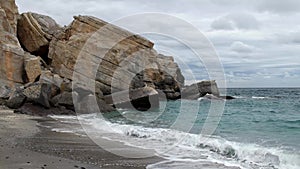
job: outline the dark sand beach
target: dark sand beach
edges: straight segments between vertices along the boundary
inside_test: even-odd
[[[13,111],[2,107],[0,110],[1,121],[0,134],[1,135],[0,142],[0,167],[4,169],[8,168],[11,169],[15,168],[18,169],[52,169],[56,168],[61,169],[61,168],[66,169],[78,168],[85,169],[108,168],[116,169],[131,168],[144,168],[149,164],[160,161],[161,159],[157,157],[142,159],[127,159],[108,152],[102,149],[87,137],[66,133],[60,133],[54,132],[49,129],[36,126],[37,121],[46,121],[51,119],[18,114],[14,114]]]

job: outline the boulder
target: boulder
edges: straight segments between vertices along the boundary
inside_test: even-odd
[[[27,98],[29,102],[31,102],[39,104],[45,107],[45,108],[49,108],[51,107],[50,103],[50,99],[59,93],[59,88],[56,86],[52,84],[48,83],[40,83],[36,82],[38,83],[34,83],[26,87],[23,92],[24,94]]]
[[[108,105],[104,100],[100,98],[91,94],[90,94],[83,96],[83,98],[79,95],[76,96],[81,98],[76,99],[78,100],[76,103],[77,108],[76,113],[79,114],[100,113],[99,112],[99,111],[102,113],[113,112],[111,111],[116,111],[116,110],[112,105]],[[95,97],[96,97],[97,105],[98,107],[90,104],[94,102]]]
[[[26,97],[23,93],[23,88],[16,88],[12,93],[6,103],[6,106],[12,109],[16,109],[21,107],[25,102],[26,101]]]
[[[151,109],[155,109],[159,108],[159,96],[158,92],[154,89],[150,87],[143,87],[145,88],[134,89],[127,91],[123,91],[114,93],[111,95],[104,96],[104,99],[107,104],[116,106],[118,108],[127,108],[131,109],[134,108],[138,110],[142,110],[143,111]]]
[[[62,91],[62,87],[61,87],[63,83],[67,83],[64,79],[59,76],[60,75],[55,74],[48,70],[44,70],[40,72],[42,73],[41,74],[39,80],[40,83],[48,83],[56,86],[60,88],[61,92]],[[68,79],[67,81],[69,82]]]
[[[55,40],[51,41],[49,55],[52,60],[51,65],[54,69],[54,72],[65,78],[72,79],[73,75],[74,67],[80,53],[85,55],[84,64],[79,68],[87,78],[93,79],[100,83],[99,86],[104,94],[110,94],[113,87],[116,90],[123,90],[125,86],[131,82],[131,79],[136,73],[122,68],[119,64],[131,54],[137,51],[152,47],[153,43],[139,36],[130,33],[120,28],[110,25],[109,28],[103,29],[101,33],[94,40],[90,38],[97,30],[107,24],[106,22],[96,18],[84,16],[78,16],[64,32]],[[109,51],[104,58],[96,57],[102,53],[105,52],[107,44],[113,43],[117,38],[127,38],[115,45],[114,48]],[[93,77],[91,73],[93,73],[86,68],[91,68],[97,70],[96,78]],[[114,74],[116,69],[122,69],[119,73]],[[151,51],[147,50],[148,54],[146,55],[151,55]],[[90,40],[88,46],[86,43],[87,40]],[[94,43],[90,41],[98,41]],[[114,79],[114,84],[111,83]]]
[[[28,82],[35,82],[40,75],[41,75],[41,70],[42,72],[40,57],[36,57],[32,55],[26,55],[25,58],[25,70],[27,77]]]
[[[0,88],[0,98],[3,99],[8,99],[9,98],[12,91],[13,90],[9,87],[5,85],[1,85]]]
[[[186,99],[190,99],[195,100],[201,97],[203,97],[208,94],[211,94],[217,97],[220,95],[217,85],[215,81],[201,81],[201,82],[194,84],[193,84],[189,86],[185,86],[182,90],[181,94],[181,98]]]
[[[48,16],[38,14],[28,12],[30,13],[23,13],[18,20],[18,27],[17,32],[19,40],[21,44],[26,50],[32,54],[40,56],[47,61],[47,56],[48,52],[49,44],[52,39],[54,34],[60,29],[60,27],[53,19]]]
[[[60,94],[56,96],[51,99],[51,104],[56,107],[62,106],[66,107],[66,108],[71,110],[75,110],[72,96],[72,92],[64,92],[60,93]]]

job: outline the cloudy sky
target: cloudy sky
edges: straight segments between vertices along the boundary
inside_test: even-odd
[[[154,0],[150,1],[140,0],[74,0],[70,1],[60,0],[45,0],[41,1],[31,0],[16,0],[19,7],[20,12],[25,12],[30,11],[48,15],[55,19],[60,25],[68,25],[72,20],[74,15],[92,15],[107,21],[112,22],[120,18],[140,13],[151,12],[163,13],[175,16],[193,25],[201,31],[213,44],[218,54],[223,65],[227,81],[228,87],[300,87],[300,0],[198,0]],[[197,62],[190,58],[192,52],[182,47],[182,45],[164,37],[155,35],[144,35],[156,43],[156,49],[163,52],[171,47],[173,51],[165,51],[177,56],[182,63],[181,66],[184,73],[188,72],[187,66],[195,76],[199,80],[207,78],[202,62]],[[193,32],[185,31],[185,29],[177,29],[176,25],[163,21],[171,26],[170,31],[185,34],[188,36],[193,36]]]

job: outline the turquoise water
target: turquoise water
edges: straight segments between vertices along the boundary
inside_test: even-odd
[[[300,89],[272,89],[267,89],[228,89],[227,91],[228,95],[234,96],[238,99],[227,101],[218,127],[214,134],[230,140],[251,143],[255,143],[266,146],[273,146],[300,151]],[[146,127],[169,128],[175,121],[179,113],[185,113],[179,110],[182,104],[190,104],[192,107],[199,103],[199,101],[183,101],[179,100],[168,102],[166,107],[163,113],[157,114],[154,112],[144,112],[141,118],[153,119],[158,116],[155,120],[148,123],[140,123],[136,120],[141,114],[141,112],[130,112],[134,118],[126,118],[130,115],[119,117],[110,118],[108,114],[108,119],[113,122],[117,122],[127,124],[141,125]],[[200,106],[197,119],[195,119],[193,128],[188,133],[198,134],[201,130],[205,121],[211,102],[205,99],[200,101]]]
[[[207,144],[200,141],[195,145],[195,141],[190,140],[194,146],[209,150],[216,153],[240,162],[242,167],[249,168],[299,168],[300,136],[300,89],[283,89],[266,88],[262,89],[228,89],[227,94],[235,97],[238,99],[226,101],[223,113],[220,115],[221,119],[215,131],[212,136],[214,139],[218,137],[218,141],[214,140]],[[193,126],[190,130],[186,131],[194,136],[200,133],[207,117],[209,109],[211,105],[211,100],[202,99],[197,101],[180,100],[167,102],[165,107],[161,108],[160,112],[148,112],[124,111],[122,116],[113,116],[113,114],[107,115],[107,119],[114,123],[136,126],[142,126],[146,128],[157,129],[166,128],[164,129],[172,128],[172,126],[180,114],[186,114],[187,118],[181,123],[189,125],[193,122]],[[135,129],[129,132],[133,137],[145,137],[145,131]],[[193,109],[199,104],[199,110],[196,118],[192,120],[188,114]],[[185,105],[185,109],[180,111],[181,105]]]
[[[300,89],[229,89],[228,91],[229,95],[239,96],[239,99],[227,102],[223,116],[218,129],[215,134],[234,140],[245,142],[249,142],[256,143],[267,146],[272,146],[289,148],[299,152],[300,150]]]

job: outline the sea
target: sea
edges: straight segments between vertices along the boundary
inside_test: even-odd
[[[188,100],[162,101],[159,110],[146,111],[137,111],[120,109],[116,112],[107,113],[103,115],[96,112],[89,114],[73,116],[50,116],[62,124],[51,129],[58,132],[69,132],[77,134],[85,134],[89,136],[92,131],[105,131],[96,135],[104,139],[123,142],[127,145],[154,150],[156,156],[162,157],[167,160],[154,164],[148,165],[147,169],[175,169],[180,168],[199,169],[197,168],[210,169],[216,168],[227,169],[233,169],[237,168],[246,169],[300,169],[300,88],[232,88],[227,90],[227,95],[237,98],[233,100],[215,100],[207,98],[200,98],[197,100]],[[225,106],[220,109],[214,109],[214,104],[219,103]],[[74,125],[78,119],[81,125]],[[209,128],[208,132],[203,130]]]

